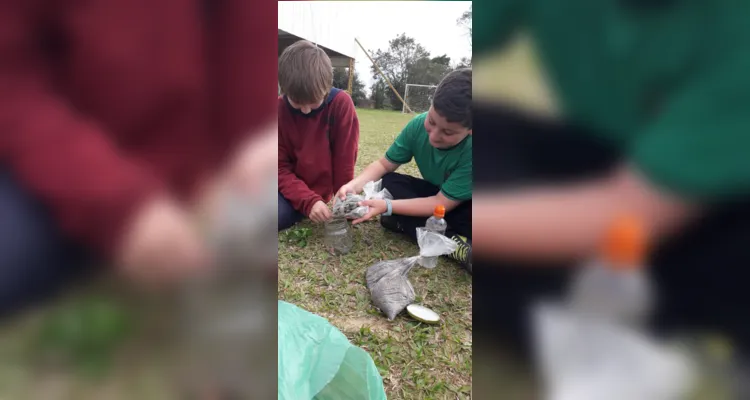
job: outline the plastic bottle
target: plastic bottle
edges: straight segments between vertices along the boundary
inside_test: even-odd
[[[575,311],[588,317],[599,318],[618,323],[623,323],[631,326],[643,324],[651,311],[653,297],[652,288],[644,267],[647,240],[644,228],[640,220],[629,216],[623,216],[614,221],[604,238],[599,256],[583,268],[574,278],[570,293],[570,304]]]
[[[444,218],[445,214],[445,207],[442,205],[437,205],[434,210],[433,215],[426,221],[425,230],[444,235],[447,229],[447,223]],[[437,265],[438,257],[424,257],[420,262],[421,265],[429,268],[433,268]]]
[[[444,218],[445,214],[445,208],[442,204],[435,207],[433,215],[427,221],[425,226],[426,230],[438,233],[445,235],[447,228],[447,223]]]
[[[654,338],[643,328],[651,311],[653,291],[645,266],[648,239],[641,219],[623,215],[614,221],[605,235],[598,256],[582,268],[574,278],[567,303],[561,308],[548,308],[543,344],[539,346],[544,365],[544,372],[548,394],[544,397],[553,400],[594,400],[605,399],[617,400],[646,399],[661,400],[686,398],[692,387],[693,368],[689,357],[679,349]]]

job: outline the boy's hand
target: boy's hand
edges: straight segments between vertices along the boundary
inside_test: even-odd
[[[141,283],[163,283],[181,279],[187,274],[200,271],[208,266],[208,254],[196,228],[186,212],[178,205],[167,198],[159,197],[144,204],[136,215],[130,228],[125,235],[118,259],[122,272],[125,276]]]
[[[326,204],[321,201],[317,201],[313,206],[310,213],[309,217],[312,221],[317,223],[326,221],[330,220],[332,216],[331,212]]]
[[[384,213],[387,211],[387,205],[385,200],[375,199],[377,200],[367,200],[357,203],[361,206],[365,206],[369,207],[367,214],[360,218],[353,221],[352,224],[355,225],[368,220],[374,217]]]
[[[278,169],[278,130],[277,123],[275,122],[263,128],[253,138],[242,145],[236,155],[231,159],[227,172],[227,177],[231,188],[247,194],[255,194],[265,189],[268,177],[276,176]]]
[[[342,200],[345,200],[348,193],[356,193],[356,191],[354,187],[351,183],[346,183],[348,184],[343,185],[336,194],[336,198],[337,197]]]

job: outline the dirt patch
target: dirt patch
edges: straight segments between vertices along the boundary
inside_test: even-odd
[[[329,321],[334,325],[343,331],[349,333],[354,333],[359,332],[361,328],[365,327],[370,329],[374,333],[383,333],[392,331],[391,325],[387,320],[370,317],[330,317]]]

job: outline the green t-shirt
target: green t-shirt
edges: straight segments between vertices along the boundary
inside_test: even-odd
[[[451,200],[462,201],[472,199],[472,135],[468,136],[457,145],[449,149],[437,149],[430,144],[428,134],[424,126],[427,113],[423,113],[415,117],[407,124],[387,151],[385,157],[390,161],[396,164],[406,164],[413,158],[423,178],[429,182],[439,187],[442,193]]]
[[[530,32],[539,52],[540,62],[568,119],[586,125],[603,138],[617,144],[633,164],[654,184],[684,197],[707,201],[717,201],[750,194],[750,78],[750,2],[730,0],[687,1],[553,0],[477,0],[473,5],[473,51],[476,56],[499,47],[520,27]]]

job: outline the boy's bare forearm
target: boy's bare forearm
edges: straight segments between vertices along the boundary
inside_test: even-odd
[[[576,185],[553,188],[541,188],[514,193],[477,192],[473,200],[473,213],[476,217],[473,226],[474,252],[477,257],[501,259],[516,258],[545,261],[565,261],[589,256],[596,251],[604,231],[615,217],[623,213],[633,214],[642,218],[653,240],[657,241],[679,227],[696,212],[695,208],[681,201],[662,194],[630,170],[624,170],[608,179]]]
[[[359,175],[352,180],[356,192],[361,192],[364,186],[367,182],[380,180],[387,173],[395,171],[399,166],[399,165],[391,163],[384,158],[382,158],[374,162],[367,166],[360,175]]]
[[[407,199],[392,200],[392,210],[393,214],[408,216],[421,217],[427,218],[433,215],[436,206],[441,205],[445,207],[446,212],[449,212],[456,208],[462,202],[453,200],[446,198],[441,192],[436,195],[427,197]]]

